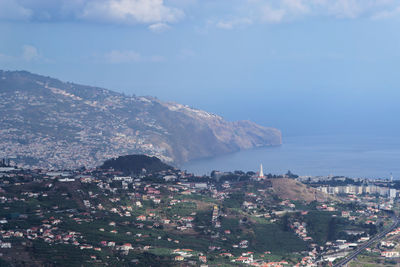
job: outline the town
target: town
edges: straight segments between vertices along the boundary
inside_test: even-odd
[[[230,266],[329,266],[337,264],[368,242],[372,244],[358,254],[360,259],[377,264],[396,264],[400,258],[400,229],[397,225],[399,209],[397,181],[352,179],[344,177],[299,177],[289,172],[283,175],[264,174],[261,166],[260,172],[223,172],[213,171],[210,176],[197,176],[166,165],[145,165],[137,171],[120,169],[117,163],[114,167],[70,170],[22,169],[3,159],[0,169],[0,266],[39,266],[43,265],[88,266],[131,266]],[[147,156],[141,156],[140,161],[146,163]],[[377,238],[380,233],[386,233],[381,237]]]

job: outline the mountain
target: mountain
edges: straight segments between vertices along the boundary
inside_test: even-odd
[[[250,121],[227,122],[221,117],[207,112],[176,103],[164,102],[152,97],[129,96],[102,88],[80,85],[30,73],[25,71],[0,71],[0,111],[2,115],[0,119],[0,157],[17,157],[17,161],[27,167],[74,168],[82,166],[91,167],[98,166],[107,159],[129,154],[145,154],[158,157],[164,162],[178,164],[195,159],[214,156],[249,148],[282,144],[280,130],[260,126]]]

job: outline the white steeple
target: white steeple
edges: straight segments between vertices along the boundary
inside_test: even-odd
[[[264,178],[263,167],[261,163],[260,166],[259,178]]]

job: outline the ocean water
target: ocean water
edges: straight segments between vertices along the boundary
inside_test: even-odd
[[[378,136],[348,135],[337,136],[323,135],[321,136],[310,136],[284,137],[282,146],[257,148],[238,152],[217,157],[197,160],[186,163],[180,168],[199,175],[208,174],[213,170],[228,171],[240,170],[247,171],[258,171],[260,164],[263,163],[264,173],[281,174],[285,173],[289,170],[294,173],[300,175],[310,175],[314,176],[325,175],[342,175],[355,178],[389,178],[392,172],[394,179],[400,179],[400,141],[398,137]]]

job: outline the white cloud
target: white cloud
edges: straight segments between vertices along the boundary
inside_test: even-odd
[[[165,61],[165,57],[157,55],[148,56],[144,56],[137,52],[132,50],[112,50],[104,55],[103,57],[108,63],[117,64],[135,63],[140,62],[161,62]]]
[[[183,17],[183,12],[179,9],[165,6],[162,0],[98,0],[96,1],[89,1],[86,6],[82,14],[82,18],[92,20],[104,20],[112,22],[131,24],[140,23],[151,24],[149,23],[168,22],[175,22]]]
[[[399,6],[391,10],[385,10],[376,14],[371,17],[374,19],[389,19],[395,17],[400,16],[400,4]]]
[[[49,22],[56,21],[85,21],[109,23],[128,24],[128,25],[139,24],[174,23],[185,17],[182,9],[166,5],[163,0],[0,0],[0,19],[9,20],[22,20],[45,21]]]
[[[328,11],[334,15],[340,18],[357,18],[367,10],[366,0],[362,5],[359,1],[355,0],[338,0],[330,4],[325,3],[325,5]]]
[[[126,63],[137,62],[141,60],[141,55],[138,53],[134,51],[128,50],[123,51],[117,50],[112,50],[112,51],[106,54],[105,57],[106,60],[111,63]]]
[[[282,0],[282,5],[292,12],[294,13],[305,14],[309,12],[310,12],[310,8],[305,1],[301,0]]]
[[[314,13],[318,13],[322,15],[334,16],[334,17],[339,18],[356,19],[354,18],[365,17],[372,18],[378,13],[390,11],[398,4],[398,0],[336,0],[332,1],[328,0],[310,0],[315,3],[313,3],[313,9]]]
[[[337,19],[355,19],[360,17],[373,18],[388,18],[400,16],[400,11],[399,0],[246,0],[246,1],[236,1],[236,8],[232,9],[234,13],[229,14],[229,17],[239,18],[246,17],[255,23],[277,23],[295,21],[301,19],[306,19],[310,17],[329,17]],[[215,25],[220,28],[230,29],[234,28],[234,23],[235,19],[226,20],[222,20]]]
[[[225,29],[231,29],[257,23],[278,23],[313,17],[327,17],[343,19],[352,19],[363,17],[376,19],[400,16],[399,6],[400,0],[217,0],[89,0],[0,0],[0,20],[21,20],[55,22],[60,21],[83,21],[132,25],[137,24],[145,24],[150,30],[158,32],[165,30],[173,23],[177,23],[186,16],[184,11],[191,12],[187,17],[193,20],[213,20],[213,26]],[[211,14],[212,18],[206,17]]]
[[[26,8],[18,3],[17,1],[13,0],[0,0],[0,19],[9,20],[26,20],[30,18],[32,14],[32,12],[30,9]]]
[[[174,4],[175,6],[186,7],[192,6],[199,3],[200,2],[205,0],[168,0],[168,3]]]
[[[230,30],[234,28],[247,26],[252,24],[252,20],[248,18],[239,18],[237,19],[227,20],[223,21],[223,20],[216,23],[216,27],[223,29]]]
[[[22,59],[26,61],[32,61],[38,59],[39,59],[40,56],[37,50],[37,48],[31,45],[24,45],[22,48]]]
[[[0,53],[0,62],[16,62],[20,63],[25,62],[32,62],[39,61],[39,60],[43,62],[49,62],[51,61],[45,58],[46,57],[41,56],[36,47],[31,45],[26,44],[21,47],[21,53],[17,55],[11,55]]]
[[[156,24],[152,24],[148,27],[151,31],[156,32],[158,33],[163,32],[171,28],[170,27],[168,24],[164,23],[154,23]]]
[[[265,22],[273,23],[277,23],[281,22],[286,14],[287,11],[286,10],[281,8],[275,9],[270,6],[267,4],[263,6],[261,10],[262,14],[261,15],[261,20]]]

